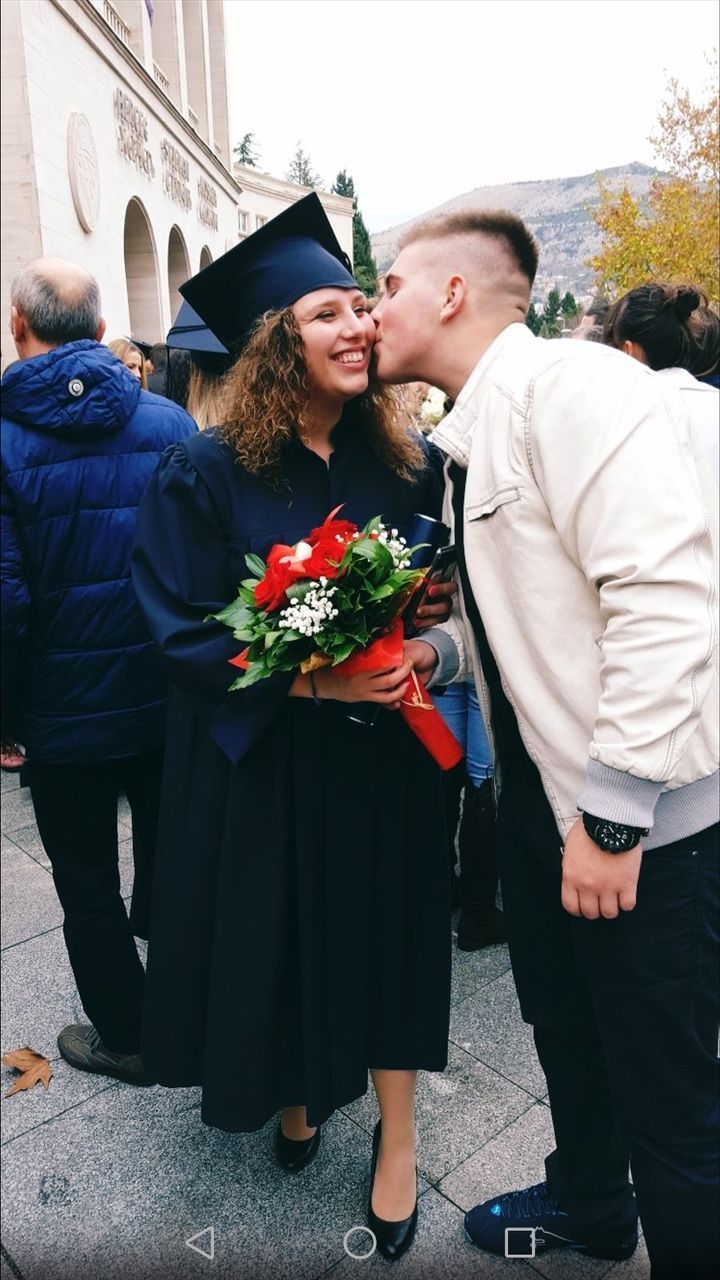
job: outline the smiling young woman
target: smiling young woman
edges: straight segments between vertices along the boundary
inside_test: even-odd
[[[392,391],[378,387],[372,367],[373,323],[320,206],[311,228],[298,236],[297,220],[310,197],[279,217],[284,236],[269,224],[183,288],[188,300],[226,346],[242,352],[227,378],[222,428],[206,430],[166,456],[147,492],[140,517],[133,578],[152,632],[168,660],[171,684],[164,807],[159,841],[142,1056],[162,1084],[203,1084],[203,1119],[228,1131],[256,1130],[281,1110],[275,1141],[278,1158],[287,1171],[301,1170],[318,1152],[321,1125],[337,1109],[365,1093],[371,1070],[380,1107],[368,1217],[384,1257],[399,1258],[412,1242],[417,1216],[413,1102],[417,1069],[440,1071],[446,1066],[450,975],[449,889],[441,774],[396,712],[408,684],[409,663],[379,675],[339,676],[327,667],[313,677],[285,673],[229,694],[238,647],[227,627],[207,619],[234,598],[250,552],[265,557],[274,544],[294,545],[335,508],[360,527],[378,513],[403,534],[417,511],[439,517],[443,485],[439,460],[402,419]],[[345,703],[374,702],[387,709],[372,727],[350,720]]]

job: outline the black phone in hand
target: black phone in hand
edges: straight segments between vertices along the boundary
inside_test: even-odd
[[[415,630],[414,621],[418,609],[423,605],[432,601],[432,597],[428,596],[428,588],[433,583],[446,582],[452,579],[457,567],[457,557],[455,545],[451,544],[440,548],[435,554],[422,585],[409,602],[402,616],[407,636]]]

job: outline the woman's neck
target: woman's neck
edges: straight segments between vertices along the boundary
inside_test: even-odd
[[[309,407],[306,417],[306,425],[303,434],[303,438],[305,445],[327,461],[333,450],[331,436],[341,417],[344,406],[336,401],[331,401],[327,399],[312,398]]]

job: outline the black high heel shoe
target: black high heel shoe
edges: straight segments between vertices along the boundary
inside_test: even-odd
[[[291,1140],[282,1132],[282,1125],[280,1119],[275,1138],[275,1150],[278,1161],[286,1171],[293,1173],[297,1172],[309,1165],[315,1157],[319,1148],[321,1137],[321,1129],[319,1125],[315,1133],[309,1140]]]
[[[418,1209],[417,1196],[412,1214],[404,1220],[389,1222],[377,1217],[372,1206],[372,1196],[381,1135],[381,1122],[378,1121],[373,1135],[370,1187],[368,1203],[368,1224],[375,1236],[378,1250],[387,1261],[397,1261],[405,1254],[412,1244],[416,1230],[418,1218]]]

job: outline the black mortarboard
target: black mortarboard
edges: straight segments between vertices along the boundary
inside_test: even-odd
[[[193,353],[227,355],[229,350],[224,346],[187,301],[183,301],[175,320],[167,335],[166,345],[171,348],[185,349]]]
[[[248,336],[254,323],[268,310],[279,310],[291,305],[306,294],[324,287],[358,288],[352,276],[350,260],[341,248],[318,196],[314,192],[292,205],[182,285],[180,292],[220,340],[237,352]]]
[[[152,346],[152,344],[141,341],[133,337],[129,337],[127,340],[141,353],[144,359],[149,359]]]

